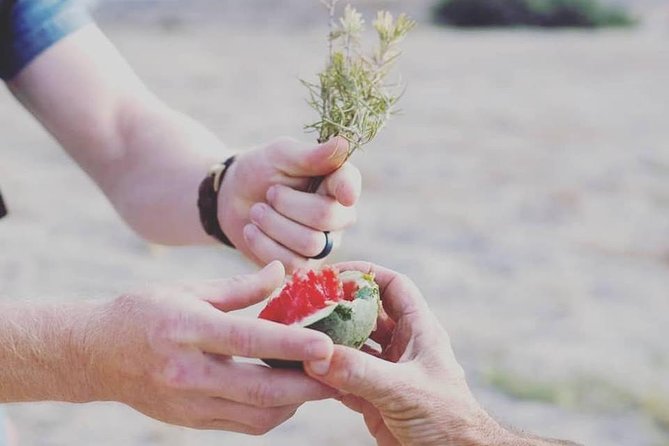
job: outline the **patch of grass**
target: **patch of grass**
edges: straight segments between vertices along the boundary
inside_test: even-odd
[[[515,26],[564,27],[583,27],[588,28],[630,26],[637,22],[623,7],[604,5],[598,0],[439,0],[433,10],[433,16],[436,23],[462,27],[492,27]]]
[[[642,412],[651,418],[660,429],[669,434],[669,399],[656,395],[654,395],[641,399],[641,408]]]
[[[541,402],[564,408],[603,412],[609,411],[628,410],[638,411],[652,421],[663,431],[669,434],[669,395],[655,394],[638,394],[628,389],[595,376],[579,375],[565,380],[555,381],[534,379],[504,370],[491,368],[484,373],[484,380],[490,385],[504,394],[517,399]]]

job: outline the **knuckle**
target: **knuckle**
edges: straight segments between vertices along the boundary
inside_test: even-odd
[[[229,344],[234,348],[238,355],[245,356],[251,355],[255,349],[256,343],[256,338],[247,330],[243,330],[232,325],[229,330],[228,339]]]
[[[182,390],[189,387],[190,375],[190,369],[180,362],[173,360],[168,360],[164,366],[154,375],[154,380],[159,385],[166,388],[174,390]]]
[[[280,388],[271,384],[269,381],[258,381],[249,387],[248,395],[248,399],[250,403],[257,407],[263,408],[267,408],[275,406],[280,397],[282,392]]]
[[[263,411],[258,415],[254,421],[254,427],[264,434],[270,431],[277,426],[283,422],[283,413],[277,409],[278,410],[267,410]]]
[[[161,345],[167,343],[173,343],[178,341],[177,336],[178,331],[176,328],[180,322],[178,317],[171,315],[169,315],[158,319],[152,328],[149,333],[149,340],[152,345]]]
[[[314,217],[316,226],[321,230],[327,230],[331,227],[334,220],[335,220],[336,214],[333,204],[327,204],[315,208]]]
[[[291,273],[300,269],[307,265],[307,261],[297,256],[292,256],[291,258],[284,262],[284,266],[287,272]]]
[[[273,140],[265,146],[265,152],[270,160],[274,162],[284,159],[287,155],[291,147],[293,147],[297,142],[297,140],[291,137],[287,136],[281,136]]]
[[[358,362],[341,358],[336,366],[336,372],[333,378],[341,385],[354,385],[365,381],[365,377],[367,373],[367,367],[366,363],[362,361]]]

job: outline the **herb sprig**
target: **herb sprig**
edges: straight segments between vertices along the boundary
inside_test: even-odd
[[[365,30],[365,22],[361,14],[349,4],[345,7],[343,16],[336,20],[335,9],[339,0],[321,0],[330,11],[329,55],[326,67],[318,76],[318,82],[301,81],[309,90],[308,104],[319,114],[319,120],[304,127],[309,131],[317,133],[319,142],[324,142],[335,136],[342,136],[350,142],[349,156],[356,150],[371,141],[384,126],[391,115],[401,94],[401,87],[400,83],[388,84],[387,77],[401,53],[399,45],[416,23],[403,13],[395,19],[388,11],[379,11],[373,23],[378,39],[376,47],[370,53],[364,54],[362,46],[362,37]]]

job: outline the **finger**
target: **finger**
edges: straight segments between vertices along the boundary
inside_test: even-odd
[[[365,403],[365,400],[357,396],[350,394],[343,396],[339,399],[346,407],[361,414]]]
[[[389,431],[381,414],[381,413],[368,403],[363,405],[362,412],[365,423],[369,432],[375,439],[379,445],[386,445],[397,444],[396,440],[394,441],[388,441],[393,437],[388,438]]]
[[[268,189],[266,198],[268,202],[277,212],[294,221],[320,231],[336,231],[344,229],[356,221],[356,212],[354,207],[348,207],[344,206],[331,197],[318,194],[312,194],[295,190],[282,185],[274,185]]]
[[[239,433],[250,435],[254,434],[255,429],[247,424],[239,423],[221,419],[214,419],[206,423],[187,426],[195,429],[204,430],[215,430]]]
[[[416,315],[422,321],[431,315],[430,311],[422,294],[413,281],[404,275],[383,267],[367,262],[346,262],[333,265],[341,271],[354,270],[374,275],[374,280],[379,285],[383,308],[393,321],[399,321],[400,318]]]
[[[400,445],[400,442],[392,435],[379,411],[372,407],[368,410],[366,407],[363,411],[363,417],[369,432],[375,439],[378,445]]]
[[[311,376],[327,385],[339,390],[359,396],[373,403],[384,397],[391,397],[399,389],[403,387],[401,380],[401,368],[397,365],[375,357],[355,349],[341,346],[335,346],[332,357],[328,360],[305,363],[305,371]]]
[[[204,417],[212,419],[214,423],[234,423],[245,426],[252,432],[264,433],[281,424],[294,415],[299,407],[298,405],[291,405],[265,408],[261,408],[244,404],[221,398],[214,397],[212,398],[207,398],[201,407]]]
[[[223,311],[231,311],[247,307],[255,304],[263,300],[275,289],[282,284],[285,276],[285,271],[281,263],[268,261],[270,263],[257,273],[237,276],[228,279],[212,281],[206,285],[209,289],[203,292],[204,300],[210,303],[217,308]]]
[[[382,352],[373,347],[366,344],[364,344],[359,350],[363,352],[369,354],[378,358],[381,358]]]
[[[335,198],[342,205],[348,207],[353,206],[358,200],[360,196],[362,187],[362,181],[360,172],[355,166],[350,163],[346,163],[341,167],[326,177],[323,183],[319,188],[320,192]]]
[[[254,364],[244,364],[231,361],[224,364],[212,364],[212,372],[205,377],[198,380],[199,390],[226,399],[254,407],[263,408],[298,405],[308,401],[316,401],[336,397],[339,393],[330,387],[308,377],[301,370],[274,369]]]
[[[320,332],[295,326],[289,326],[261,319],[253,319],[234,316],[222,313],[217,313],[210,316],[209,320],[202,321],[190,328],[190,333],[183,336],[183,340],[208,354],[236,356],[255,358],[280,359],[301,361],[328,358],[332,351],[333,343],[328,336]]]
[[[347,140],[341,137],[335,137],[325,143],[317,145],[310,145],[285,139],[277,141],[267,147],[269,157],[278,169],[288,175],[295,177],[307,177],[327,175],[339,168],[348,159],[349,145]]]
[[[245,226],[243,230],[243,234],[248,247],[252,251],[253,255],[263,262],[269,262],[277,260],[283,264],[287,274],[292,274],[296,269],[315,267],[320,263],[305,257],[297,253],[292,251],[266,235],[263,231],[254,224],[250,223]]]
[[[367,401],[359,397],[352,395],[347,395],[339,399],[344,405],[354,411],[362,414],[366,425],[370,433],[376,440],[378,445],[395,445],[399,443],[387,427],[378,409]]]
[[[265,203],[256,203],[251,208],[249,213],[251,221],[266,235],[291,251],[300,255],[306,258],[317,256],[324,248],[326,241],[323,231],[318,231],[293,221],[280,214],[271,207]],[[334,232],[329,235],[333,238],[333,242],[336,248],[341,238],[341,233]]]
[[[384,349],[391,343],[396,324],[385,312],[382,308],[378,315],[376,328],[369,337],[383,347]]]

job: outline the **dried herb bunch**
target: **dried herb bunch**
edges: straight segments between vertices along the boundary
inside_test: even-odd
[[[335,9],[338,0],[322,0],[330,12],[329,55],[328,62],[324,70],[319,74],[317,83],[302,81],[309,91],[308,104],[316,110],[320,117],[318,121],[306,126],[306,129],[318,133],[318,142],[324,142],[335,136],[342,136],[350,142],[349,156],[357,149],[371,141],[385,124],[392,113],[401,93],[400,83],[389,84],[387,78],[394,64],[400,55],[399,44],[416,24],[403,13],[395,19],[389,12],[379,11],[373,23],[378,39],[377,46],[368,54],[364,54],[361,40],[366,27],[362,15],[349,5],[345,7],[343,16],[336,20]]]

